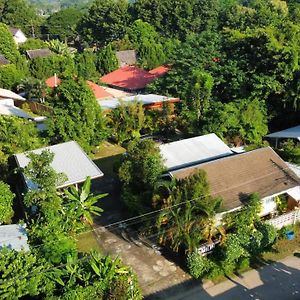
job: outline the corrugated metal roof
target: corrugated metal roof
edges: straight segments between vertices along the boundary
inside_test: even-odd
[[[53,161],[51,165],[55,171],[59,173],[63,173],[67,176],[68,180],[63,184],[56,188],[60,188],[83,182],[85,181],[86,177],[90,176],[92,179],[100,177],[104,175],[103,173],[96,165],[87,155],[75,141],[66,142],[48,147],[33,150],[32,152],[39,154],[43,151],[47,149],[54,153],[54,157]],[[25,153],[20,154],[16,154],[15,157],[19,167],[23,168],[26,167],[30,160]],[[34,187],[31,182],[27,182],[27,187]]]
[[[144,105],[148,105],[156,103],[164,102],[177,99],[177,98],[172,97],[168,97],[160,95],[151,94],[145,95],[138,94],[138,95],[129,96],[118,98],[114,98],[102,100],[98,102],[100,106],[104,109],[113,109],[119,106],[121,102],[126,103],[135,102],[133,101],[140,102]]]
[[[25,229],[26,225],[14,224],[10,224],[12,225],[4,225],[0,226],[0,249],[4,247],[18,251],[24,249],[25,251],[29,251],[29,246],[27,242],[28,241],[27,234]]]
[[[30,59],[34,59],[40,57],[42,58],[47,57],[51,55],[52,55],[52,51],[50,49],[46,48],[42,49],[27,50],[26,52],[29,58]]]
[[[12,99],[7,99],[9,100],[4,100],[0,101],[0,115],[14,116],[19,117],[26,119],[32,119],[32,117],[24,111],[21,109],[15,106]],[[12,103],[8,103],[8,101],[12,101]],[[4,103],[1,101],[5,101],[5,103]]]
[[[168,170],[173,170],[182,168],[190,165],[199,163],[230,155],[233,153],[227,145],[218,137],[213,133],[205,135],[196,137],[182,140],[170,143],[160,145],[160,152],[164,160],[164,163]]]
[[[6,89],[0,88],[0,100],[1,98],[6,99],[22,100],[26,100],[24,98],[17,94],[11,91]]]
[[[266,135],[266,137],[273,138],[292,138],[299,139],[300,137],[300,125],[298,126],[292,127],[284,130],[273,133]]]

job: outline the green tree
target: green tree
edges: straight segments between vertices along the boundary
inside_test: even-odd
[[[122,143],[129,140],[135,139],[140,137],[140,133],[143,127],[145,118],[144,109],[142,103],[135,102],[129,103],[122,102],[121,99],[119,106],[111,111],[108,115],[109,120],[108,124],[112,129],[113,137],[118,143]]]
[[[47,43],[42,40],[37,38],[28,38],[25,42],[19,45],[19,49],[20,53],[24,54],[24,55],[26,54],[26,50],[42,49],[47,47]]]
[[[119,63],[117,57],[116,58],[116,53],[112,48],[111,44],[108,45],[100,49],[96,54],[97,58],[96,57],[97,63],[97,70],[101,75],[107,74],[115,70],[119,67]]]
[[[139,64],[144,68],[152,69],[164,63],[166,58],[164,52],[162,45],[159,40],[159,36],[154,27],[147,23],[140,20],[135,20],[131,26],[128,30],[128,35],[129,39],[137,51],[139,60]]]
[[[91,80],[93,80],[98,79],[98,75],[96,67],[96,54],[90,51],[85,51],[82,53],[77,55],[76,60],[78,76],[84,79]]]
[[[10,186],[2,181],[0,181],[0,208],[1,206],[0,213],[0,223],[3,224],[3,223],[8,224],[10,223],[12,218],[14,214],[13,207],[13,201],[15,197],[15,194],[11,192],[10,187]]]
[[[76,35],[76,27],[81,18],[82,18],[83,14],[82,10],[74,7],[70,7],[68,8],[62,9],[50,15],[45,24],[48,35],[49,34],[52,36],[59,36],[60,41],[71,41],[75,39]]]
[[[21,28],[25,34],[33,33],[32,30],[32,26],[35,30],[37,33],[37,27],[41,22],[41,20],[36,13],[35,9],[24,0],[1,0],[0,5],[0,22],[7,24],[14,27]],[[32,25],[30,26],[27,25]]]
[[[35,99],[38,99],[40,103],[41,102],[44,102],[45,92],[46,87],[46,83],[43,81],[33,78],[30,77],[23,79],[17,87],[17,90],[25,92],[27,100]]]
[[[75,215],[76,219],[88,224],[93,225],[93,215],[99,216],[104,210],[96,205],[100,199],[107,196],[107,194],[103,194],[93,195],[91,192],[91,180],[88,176],[79,192],[75,187],[71,186],[69,190],[65,190],[65,195],[68,200],[68,204],[70,211],[70,213]]]
[[[79,79],[77,80],[64,80],[55,91],[54,96],[51,102],[54,108],[53,115],[48,124],[48,133],[53,143],[58,143],[63,141],[76,140],[88,153],[93,147],[98,146],[101,141],[107,136],[106,124],[99,105],[90,89],[83,80]]]
[[[0,53],[5,56],[5,58],[9,60],[12,63],[16,63],[18,55],[19,56],[20,55],[17,49],[17,47],[12,35],[9,30],[6,24],[0,23]]]
[[[89,9],[88,13],[84,16],[79,24],[79,32],[82,38],[91,44],[95,43],[98,45],[104,45],[115,40],[117,40],[123,37],[125,33],[126,27],[128,23],[129,18],[128,11],[128,2],[125,0],[95,0]]]
[[[19,71],[14,64],[10,64],[6,65],[0,66],[0,86],[1,88],[10,89],[14,89],[21,81],[23,77],[23,76],[22,72]]]

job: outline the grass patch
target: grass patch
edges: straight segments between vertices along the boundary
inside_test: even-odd
[[[98,151],[94,154],[94,158],[95,160],[107,157],[114,156],[122,154],[126,152],[126,149],[122,147],[119,145],[110,143],[106,141],[99,146]]]
[[[77,248],[79,252],[89,252],[92,250],[94,250],[98,252],[102,252],[102,251],[98,243],[95,235],[93,231],[88,231],[90,232],[80,233],[78,236],[77,244]]]
[[[300,241],[299,226],[297,226],[295,232],[295,238],[292,240],[282,239],[278,239],[276,243],[274,245],[272,250],[267,252],[263,253],[262,257],[264,260],[268,260],[275,261],[280,260],[296,252],[300,249]]]

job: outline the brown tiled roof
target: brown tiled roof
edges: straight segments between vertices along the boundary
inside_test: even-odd
[[[290,170],[286,164],[270,147],[267,147],[231,156],[177,171],[171,172],[174,177],[178,179],[182,179],[191,175],[201,168],[206,171],[208,180],[210,185],[210,192],[213,197],[219,196],[223,198],[223,209],[228,210],[239,207],[242,205],[251,193],[258,193],[263,198],[286,190],[293,187],[300,185],[300,181],[293,171]]]
[[[51,50],[47,49],[49,48],[45,48],[43,49],[27,50],[26,52],[29,58],[30,59],[34,59],[38,57],[46,57],[52,54]]]
[[[117,51],[116,54],[117,58],[119,62],[119,66],[121,67],[125,65],[134,65],[137,63],[136,52],[135,50],[126,50],[122,51]]]
[[[9,60],[7,60],[4,56],[0,54],[0,65],[5,65],[10,63]]]

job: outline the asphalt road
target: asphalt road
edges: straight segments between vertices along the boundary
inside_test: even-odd
[[[148,298],[150,299],[183,300],[257,300],[287,300],[300,299],[300,258],[296,256],[290,256],[281,261],[266,265],[262,268],[244,273],[241,277],[234,277],[230,279],[213,286],[203,286],[193,283],[174,287],[156,294]]]

